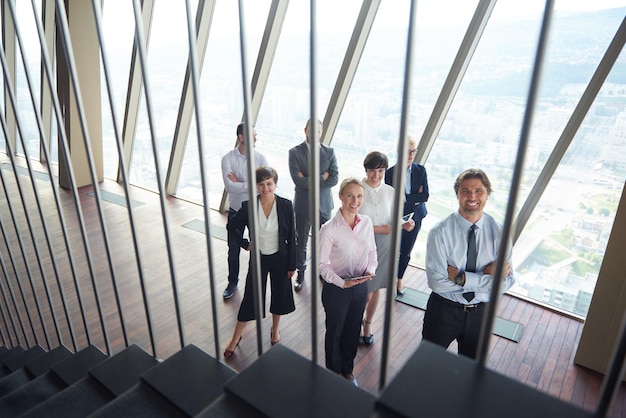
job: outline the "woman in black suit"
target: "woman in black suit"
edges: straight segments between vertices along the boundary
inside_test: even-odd
[[[296,269],[294,212],[292,202],[275,194],[277,179],[277,171],[270,167],[259,167],[256,171],[256,184],[258,192],[258,211],[255,221],[260,255],[261,275],[261,285],[263,301],[263,313],[265,317],[265,298],[268,272],[270,277],[271,293],[270,311],[272,315],[272,325],[270,339],[272,346],[280,342],[279,324],[281,316],[295,311],[295,305],[291,281]],[[251,270],[253,268],[250,264],[246,282],[244,296],[241,303],[235,328],[232,339],[224,352],[224,357],[232,356],[239,343],[246,324],[255,318]],[[241,209],[232,217],[228,224],[229,230],[237,237],[243,237],[242,231],[249,225],[248,210],[248,201],[242,203]],[[252,245],[247,239],[239,238],[239,245],[244,249],[250,251]]]

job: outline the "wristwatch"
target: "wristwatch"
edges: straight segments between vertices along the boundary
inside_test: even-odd
[[[463,271],[459,271],[457,275],[455,276],[454,280],[455,284],[462,286],[465,284],[465,274]]]

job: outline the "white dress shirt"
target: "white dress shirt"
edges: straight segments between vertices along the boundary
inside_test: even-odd
[[[482,271],[486,266],[497,259],[502,233],[502,226],[491,216],[484,213],[476,223],[478,227],[476,231],[477,253],[476,272],[465,272],[466,278],[464,286],[457,285],[449,279],[447,270],[448,264],[464,272],[467,260],[467,236],[472,223],[464,218],[457,211],[441,221],[431,229],[427,238],[426,261],[426,269],[428,284],[432,291],[447,299],[464,304],[468,304],[467,300],[461,295],[466,292],[475,292],[475,297],[471,303],[485,302],[489,301],[494,276],[486,274]],[[503,294],[515,283],[512,267],[510,273],[505,279],[500,289]],[[511,263],[511,245],[508,245],[507,261]]]

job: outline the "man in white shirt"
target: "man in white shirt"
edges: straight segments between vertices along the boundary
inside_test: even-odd
[[[248,195],[247,154],[247,148],[245,140],[245,123],[240,123],[237,127],[236,131],[237,137],[237,146],[222,158],[221,166],[223,179],[226,190],[228,194],[230,204],[228,214],[228,222],[241,207],[243,201],[248,201]],[[241,249],[236,238],[232,234],[228,229],[228,284],[223,293],[223,298],[227,299],[231,298],[237,288],[239,271],[239,258]],[[255,167],[268,166],[267,158],[255,149],[254,153],[255,163]],[[257,133],[253,127],[253,134],[255,144]]]
[[[492,190],[490,181],[485,173],[479,169],[468,169],[461,173],[455,182],[454,188],[460,208],[442,220],[430,230],[427,240],[426,269],[428,284],[432,291],[427,304],[422,333],[423,339],[447,348],[454,339],[458,340],[458,353],[471,358],[476,357],[485,304],[489,302],[493,283],[497,279],[494,275],[502,234],[502,226],[491,216],[483,211]],[[503,294],[515,283],[514,276],[511,266],[511,247],[510,242],[500,290]]]

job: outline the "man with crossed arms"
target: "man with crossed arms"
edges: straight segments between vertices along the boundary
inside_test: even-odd
[[[493,284],[497,257],[502,235],[502,227],[493,217],[483,212],[491,191],[491,184],[486,174],[481,169],[467,169],[457,177],[454,188],[460,208],[438,223],[430,232],[427,239],[426,266],[428,285],[432,290],[424,317],[423,339],[447,348],[454,339],[458,340],[458,353],[471,358],[476,357],[485,305],[489,302],[491,289]],[[501,292],[506,292],[515,282],[511,265],[511,246],[509,245]]]

